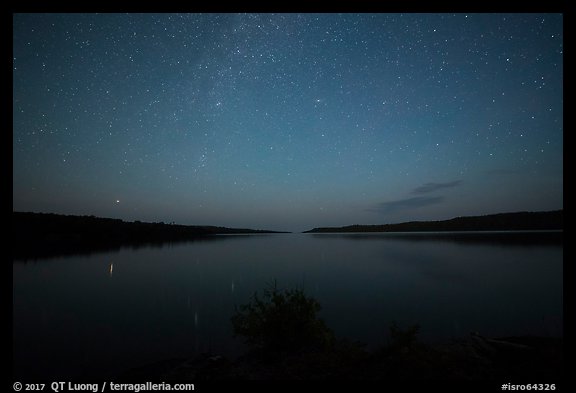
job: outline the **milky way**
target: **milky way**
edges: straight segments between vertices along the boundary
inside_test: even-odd
[[[386,223],[513,211],[561,209],[563,205],[563,20],[561,14],[14,14],[13,39],[13,210],[102,216],[134,220],[216,225],[301,231],[316,226]]]

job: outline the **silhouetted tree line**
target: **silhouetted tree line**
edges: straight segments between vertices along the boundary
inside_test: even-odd
[[[372,225],[354,225],[342,227],[324,228],[315,228],[304,233],[330,233],[353,232],[417,232],[440,231],[508,231],[531,230],[559,230],[563,229],[563,209],[558,211],[542,212],[529,212],[505,213],[481,216],[459,217],[453,219],[440,221],[417,221],[394,224]]]
[[[103,218],[96,217],[22,212],[13,212],[12,218],[13,252],[13,259],[39,258],[47,256],[69,254],[120,248],[125,245],[160,244],[166,242],[193,240],[219,234],[240,234],[273,233],[265,230],[239,229],[213,226],[191,226],[159,223],[127,222],[119,219]]]

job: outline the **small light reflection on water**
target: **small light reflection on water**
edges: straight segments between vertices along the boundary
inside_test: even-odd
[[[519,335],[562,337],[562,245],[548,241],[539,244],[537,234],[531,234],[523,241],[512,234],[404,235],[361,234],[344,236],[337,235],[225,238],[221,242],[187,244],[167,250],[141,249],[88,257],[69,257],[29,264],[13,263],[14,366],[19,376],[48,376],[64,373],[82,375],[87,368],[74,361],[77,351],[89,353],[91,367],[114,372],[145,356],[180,357],[190,346],[195,354],[210,349],[232,357],[244,350],[232,337],[231,317],[236,307],[249,302],[253,293],[262,293],[275,278],[282,288],[302,288],[322,305],[321,316],[338,337],[354,339],[376,348],[384,342],[391,321],[422,325],[419,339],[438,341],[466,336],[473,330],[486,336],[501,337]],[[163,331],[162,353],[157,355],[151,350],[137,344],[144,340],[157,342],[159,328]],[[114,342],[109,347],[93,345],[92,337],[115,331]],[[109,348],[116,347],[118,356],[111,362]],[[174,303],[174,307],[152,308],[148,305]],[[44,357],[43,353],[59,352],[59,359]],[[112,280],[115,264],[120,262],[123,267]],[[202,330],[199,325],[199,310],[204,312]],[[33,328],[41,323],[42,329]]]

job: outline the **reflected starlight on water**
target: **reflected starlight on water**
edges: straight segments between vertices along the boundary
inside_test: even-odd
[[[366,343],[368,349],[376,349],[383,344],[392,320],[403,326],[418,324],[422,327],[417,337],[423,342],[446,342],[468,336],[469,332],[477,331],[484,337],[538,336],[543,337],[563,337],[562,234],[557,241],[546,239],[551,233],[423,234],[380,234],[349,235],[283,235],[227,237],[209,242],[193,242],[162,248],[123,249],[102,255],[61,257],[34,263],[13,263],[14,379],[50,378],[55,375],[107,377],[148,362],[199,355],[208,351],[232,357],[241,356],[246,349],[241,338],[234,337],[231,319],[239,306],[249,303],[256,292],[260,297],[275,279],[280,289],[302,288],[321,304],[320,316],[336,336]],[[132,274],[114,274],[116,262]],[[201,329],[199,322],[200,309],[205,313]],[[82,362],[77,361],[80,350],[85,356]],[[193,259],[203,261],[196,266]]]

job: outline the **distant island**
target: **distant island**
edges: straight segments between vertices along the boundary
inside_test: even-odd
[[[282,233],[273,231],[211,226],[195,226],[159,223],[136,222],[127,222],[120,219],[103,218],[92,216],[85,216],[65,215],[46,213],[12,212],[12,235],[13,259],[29,259],[118,249],[123,246],[137,246],[141,245],[212,238],[216,235]]]
[[[563,230],[563,210],[555,210],[557,211],[539,212],[527,212],[505,213],[480,216],[473,216],[459,217],[447,220],[439,221],[415,221],[393,224],[371,225],[353,225],[341,227],[328,227],[316,228],[302,233],[335,233],[380,232],[422,232],[463,231],[510,231],[533,230]]]

